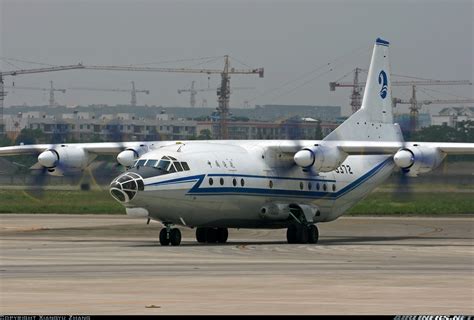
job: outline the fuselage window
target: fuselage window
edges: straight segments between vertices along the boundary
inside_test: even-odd
[[[220,185],[224,185],[224,179],[222,178],[220,178]]]
[[[233,180],[233,186],[235,187],[237,184],[237,182],[235,178]]]
[[[190,169],[187,163],[185,162],[181,162],[181,164],[183,168],[185,171],[189,171]]]
[[[273,182],[271,179],[269,182],[269,187],[272,188],[273,188]]]
[[[142,159],[140,160],[136,163],[137,168],[138,167],[143,166],[147,160],[146,159]]]
[[[318,182],[316,185],[316,190],[319,191],[320,189],[320,185]]]
[[[243,180],[242,178],[240,182],[242,187],[244,187],[245,183],[244,178]]]
[[[304,187],[303,182],[300,182],[300,188],[302,191]]]
[[[158,162],[158,160],[148,160],[145,165],[145,166],[150,167],[155,167]]]
[[[183,169],[180,163],[175,161],[173,163],[177,170],[178,171],[183,171]]]
[[[211,178],[209,178],[209,185],[211,185],[212,187],[213,183],[213,179]]]
[[[327,191],[327,185],[325,184],[323,184],[323,190],[326,191]]]
[[[336,186],[334,183],[332,186],[332,190],[335,191],[336,191]]]
[[[312,190],[312,186],[311,182],[308,182],[308,190]]]

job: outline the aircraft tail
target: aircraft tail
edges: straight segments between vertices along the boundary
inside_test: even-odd
[[[357,112],[352,115],[343,123],[326,137],[324,140],[348,140],[389,141],[399,141],[403,140],[399,126],[393,123],[390,70],[389,59],[389,42],[388,42],[377,37],[374,47],[361,107]]]

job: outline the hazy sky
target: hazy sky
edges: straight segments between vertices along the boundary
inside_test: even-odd
[[[345,114],[349,111],[349,88],[330,92],[328,82],[339,79],[357,66],[367,69],[374,40],[379,36],[391,42],[391,73],[437,79],[473,79],[473,36],[474,2],[465,0],[421,1],[352,1],[348,0],[326,1],[246,1],[242,0],[220,1],[131,1],[92,0],[85,1],[61,0],[0,0],[1,20],[0,56],[55,65],[79,63],[90,64],[125,65],[229,55],[236,58],[233,62],[235,68],[247,68],[240,61],[251,67],[265,67],[265,78],[260,79],[255,75],[232,76],[232,86],[252,86],[255,90],[235,91],[231,98],[231,106],[242,107],[247,99],[252,104],[298,104],[341,105]],[[11,85],[13,78],[16,85],[47,87],[52,79],[58,88],[78,87],[117,88],[128,88],[132,79],[138,87],[151,90],[150,95],[138,95],[138,104],[161,105],[189,105],[188,94],[178,95],[177,89],[189,86],[194,79],[199,87],[208,87],[207,75],[77,70],[6,78],[6,85]],[[117,104],[130,102],[130,96],[125,93],[69,91],[65,94],[57,94],[57,101],[69,105],[98,103]],[[16,90],[8,95],[5,105],[20,104],[47,104],[48,93]],[[435,98],[474,97],[472,87],[428,87],[445,93],[426,91]],[[149,66],[222,68],[223,58],[212,63],[199,65],[201,60],[154,64]],[[9,64],[2,61],[1,70],[12,70],[16,67],[29,68],[41,66],[13,61]],[[215,92],[198,94],[198,105],[204,97],[210,106],[217,105]],[[394,96],[408,98],[410,88],[394,89]],[[211,88],[218,86],[219,76],[215,75],[209,80]],[[420,92],[420,97],[430,97]]]

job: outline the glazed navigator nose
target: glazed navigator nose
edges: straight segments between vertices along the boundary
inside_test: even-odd
[[[129,172],[123,174],[119,176],[111,182],[109,191],[113,198],[120,202],[125,203],[131,201],[136,195],[138,191],[144,191],[144,185],[143,178],[139,175],[135,173]]]

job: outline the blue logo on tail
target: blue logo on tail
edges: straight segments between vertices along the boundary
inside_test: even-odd
[[[378,83],[382,85],[382,87],[379,93],[382,99],[385,99],[387,95],[388,87],[388,79],[386,73],[382,70],[379,74],[378,79]]]

